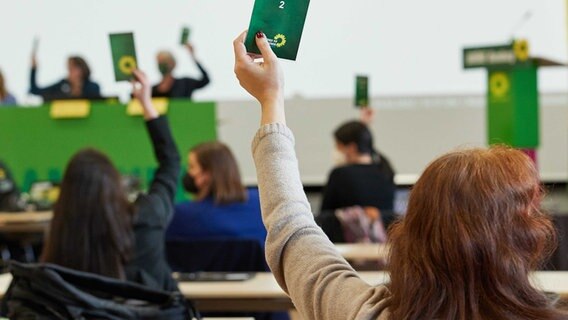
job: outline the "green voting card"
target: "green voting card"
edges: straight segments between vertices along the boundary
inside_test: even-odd
[[[302,34],[309,5],[309,0],[255,0],[252,16],[245,43],[248,52],[253,53],[260,54],[255,38],[257,32],[263,32],[266,36],[273,50],[278,57],[290,60],[296,60]]]
[[[369,80],[368,76],[357,76],[356,79],[356,89],[355,102],[355,106],[360,107],[368,107],[369,105]]]
[[[182,30],[181,38],[180,43],[182,45],[184,45],[188,43],[189,41],[190,32],[190,28],[188,27],[184,27]]]
[[[110,34],[110,43],[112,54],[115,77],[116,81],[130,81],[133,77],[133,71],[137,69],[137,61],[133,33],[122,33],[118,34]]]

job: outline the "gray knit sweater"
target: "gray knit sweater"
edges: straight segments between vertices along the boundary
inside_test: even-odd
[[[383,286],[373,287],[364,282],[338,252],[319,227],[315,223],[311,209],[301,183],[296,155],[294,149],[294,135],[284,124],[270,124],[260,128],[253,141],[252,149],[257,171],[263,220],[268,232],[266,247],[267,261],[279,284],[291,298],[304,320],[390,319],[386,305],[389,294],[388,289]]]

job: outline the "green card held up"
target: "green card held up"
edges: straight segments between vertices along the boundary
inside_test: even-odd
[[[356,89],[355,102],[355,106],[360,107],[368,107],[369,105],[369,80],[368,76],[357,76],[356,79]]]
[[[309,5],[309,0],[255,0],[251,21],[249,27],[245,45],[249,53],[261,54],[256,44],[255,38],[256,32],[263,32],[266,36],[275,54],[280,58],[291,60],[296,60]]]
[[[180,43],[182,45],[184,45],[188,43],[189,42],[190,32],[190,28],[188,27],[184,27],[182,30],[181,38]]]
[[[137,61],[133,33],[122,33],[118,34],[110,34],[110,42],[112,54],[115,77],[116,81],[130,81],[133,77],[133,71],[137,69]]]

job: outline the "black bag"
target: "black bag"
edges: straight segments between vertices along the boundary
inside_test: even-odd
[[[9,267],[14,278],[2,303],[2,314],[12,319],[106,319],[110,320],[127,319],[165,319],[182,320],[200,318],[196,311],[184,298],[180,292],[166,292],[152,289],[138,284],[69,269],[49,264],[23,264],[11,262]]]

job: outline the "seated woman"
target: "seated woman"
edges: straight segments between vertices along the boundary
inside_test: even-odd
[[[457,151],[441,157],[430,164],[412,190],[406,216],[394,226],[390,235],[389,284],[376,286],[368,285],[346,262],[314,221],[300,178],[294,147],[294,135],[286,125],[283,94],[283,72],[264,35],[259,33],[256,40],[263,57],[263,63],[257,63],[246,51],[243,32],[234,42],[236,60],[235,71],[242,86],[260,102],[262,112],[260,128],[253,141],[252,151],[257,170],[263,219],[268,232],[266,253],[268,262],[279,284],[288,293],[303,319],[449,319],[568,319],[567,315],[555,309],[545,295],[530,284],[529,275],[551,251],[555,243],[555,231],[549,217],[538,210],[542,194],[538,174],[531,160],[519,151],[503,147]]]
[[[1,71],[0,72],[0,106],[7,106],[14,105],[18,104],[14,96],[9,93],[6,87],[6,85],[4,77]]]
[[[185,44],[185,45],[192,59],[195,63],[201,73],[201,77],[197,79],[185,77],[183,78],[175,78],[173,72],[176,66],[176,61],[172,53],[168,51],[160,51],[156,57],[159,70],[162,75],[162,80],[152,88],[152,97],[184,98],[191,99],[194,91],[203,88],[209,84],[210,80],[208,74],[200,62],[196,59],[194,47],[189,43]]]
[[[42,88],[37,85],[37,72],[38,64],[35,55],[32,59],[32,67],[30,75],[30,93],[36,95],[40,96],[47,101],[59,99],[95,99],[101,97],[100,89],[99,85],[91,80],[91,72],[87,63],[82,57],[76,56],[69,57],[67,62],[68,74],[66,78],[52,85]]]
[[[158,289],[170,291],[177,290],[177,284],[172,277],[170,269],[165,260],[164,243],[164,234],[173,213],[173,199],[176,192],[177,180],[180,168],[180,158],[169,128],[167,119],[159,115],[152,105],[150,84],[143,72],[135,71],[136,82],[133,94],[142,103],[146,126],[158,163],[158,167],[147,194],[142,194],[132,204],[128,200],[119,173],[107,156],[99,151],[92,149],[81,150],[73,156],[67,166],[61,185],[60,196],[54,207],[54,215],[41,257],[41,262],[56,264],[68,268],[135,282]]]
[[[256,239],[263,249],[266,236],[266,231],[261,219],[258,189],[247,189],[243,186],[237,163],[230,149],[224,144],[217,142],[210,142],[196,146],[189,152],[188,161],[188,169],[183,181],[184,189],[194,196],[194,200],[176,205],[174,217],[166,233],[167,240],[185,240],[220,238],[233,238]]]
[[[330,173],[327,184],[324,190],[320,213],[317,220],[320,225],[331,241],[337,243],[348,242],[345,236],[345,227],[336,217],[338,209],[347,210],[351,209],[363,212],[363,208],[367,210],[378,209],[380,218],[376,223],[382,223],[388,226],[394,219],[393,209],[396,186],[394,182],[394,172],[387,158],[375,150],[373,144],[373,138],[371,132],[366,124],[360,121],[350,121],[340,126],[334,133],[337,151],[342,159],[341,164]]]

